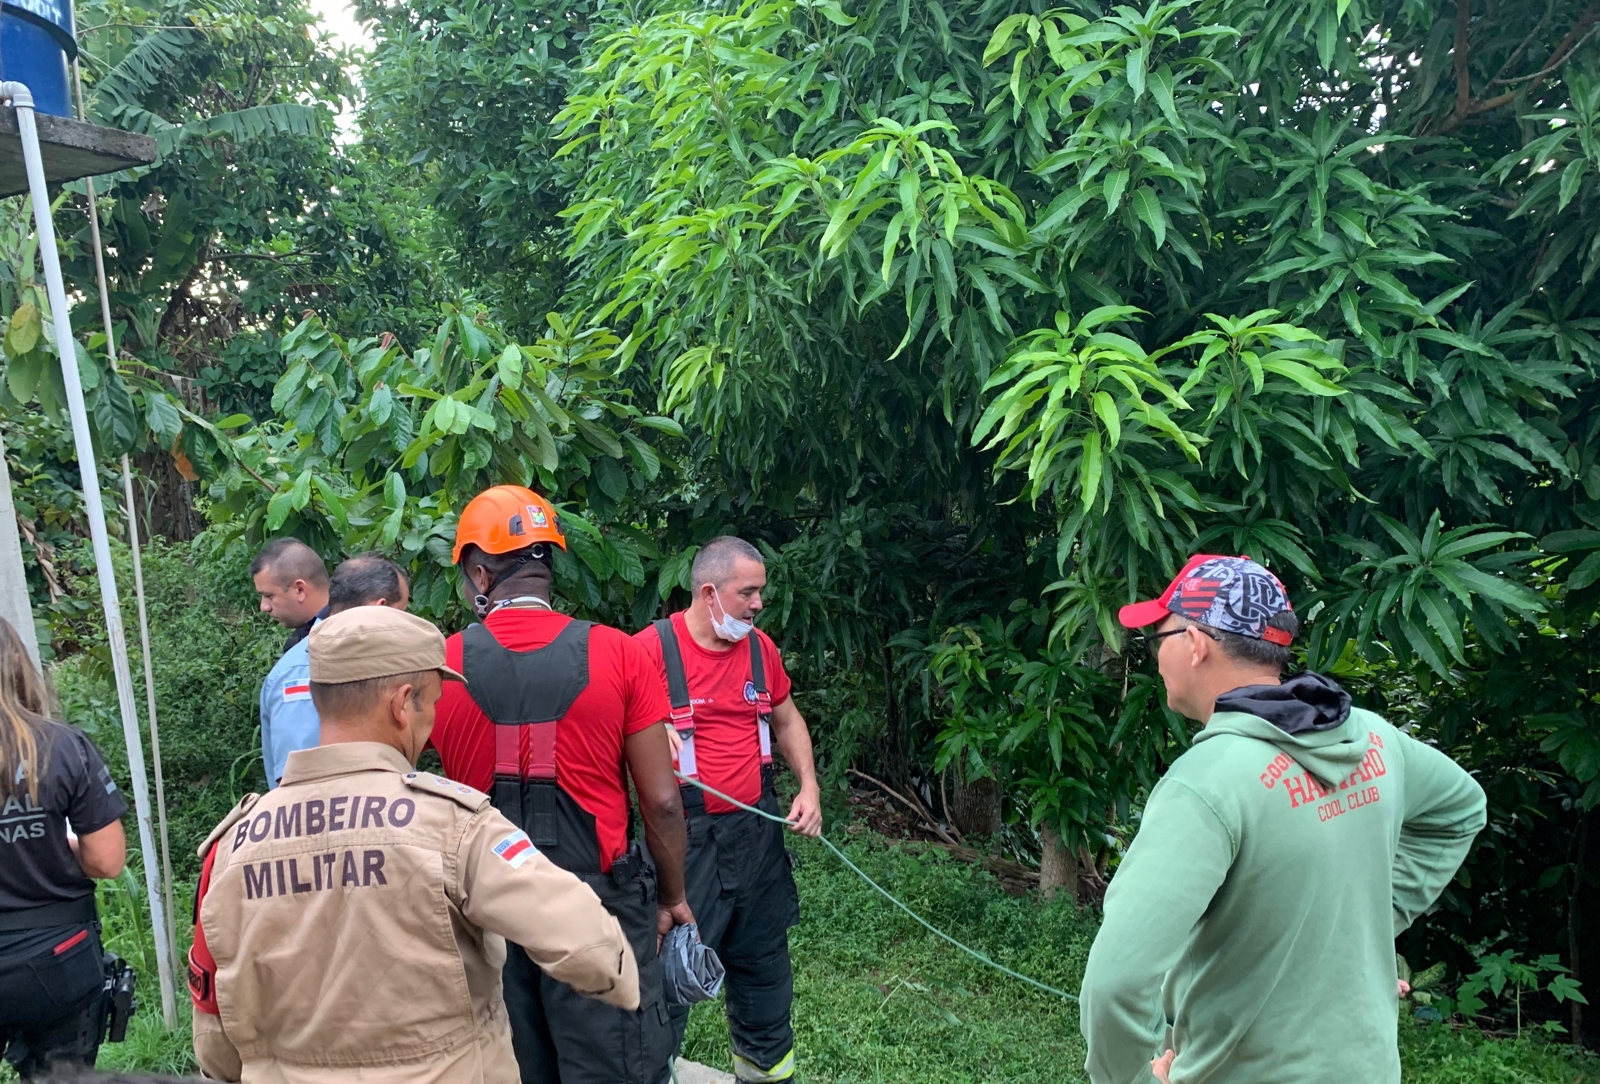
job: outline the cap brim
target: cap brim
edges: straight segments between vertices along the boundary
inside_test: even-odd
[[[1123,607],[1119,610],[1118,619],[1122,627],[1134,629],[1157,624],[1172,613],[1160,599],[1137,602]]]
[[[442,666],[437,668],[442,680],[452,680],[466,684],[467,680],[461,673],[447,666]]]

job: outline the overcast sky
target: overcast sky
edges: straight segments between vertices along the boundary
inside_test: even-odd
[[[324,26],[341,44],[362,47],[371,47],[371,37],[355,19],[351,5],[345,0],[309,0],[309,8],[320,17]]]

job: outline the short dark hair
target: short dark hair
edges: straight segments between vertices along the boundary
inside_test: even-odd
[[[389,695],[395,688],[408,683],[413,685],[413,702],[421,696],[418,687],[428,672],[420,671],[349,682],[333,683],[310,682],[310,694],[314,706],[321,717],[357,714],[369,709],[376,702]]]
[[[328,605],[330,616],[355,607],[374,604],[381,599],[393,602],[400,597],[403,584],[409,582],[403,569],[391,560],[374,553],[364,553],[347,558],[335,570],[330,580]]]
[[[517,550],[493,555],[474,544],[468,544],[464,549],[459,563],[464,573],[472,567],[480,567],[487,571],[492,581],[498,581],[507,576],[520,566],[531,564],[540,565],[549,573],[553,564],[553,547],[550,543],[539,542]]]
[[[1281,673],[1287,666],[1291,656],[1290,647],[1217,629],[1199,622],[1193,622],[1211,634],[1222,648],[1226,656],[1235,662],[1263,668],[1271,668]],[[1268,627],[1289,633],[1291,638],[1299,633],[1299,620],[1293,612],[1287,610],[1270,617],[1266,623]]]
[[[326,589],[329,584],[329,576],[322,558],[308,545],[296,538],[286,537],[270,540],[250,563],[249,571],[252,578],[268,568],[285,587],[296,580],[302,580],[314,587]]]
[[[701,584],[710,583],[719,588],[732,575],[737,559],[744,558],[765,564],[765,558],[758,549],[748,542],[736,536],[725,535],[714,538],[701,547],[693,560],[691,568],[692,588],[697,591]]]

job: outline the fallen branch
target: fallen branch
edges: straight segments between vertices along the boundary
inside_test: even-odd
[[[955,824],[949,808],[946,782],[947,770],[940,773],[940,795],[945,822],[958,841],[964,842],[964,836]]]
[[[938,824],[921,804],[906,797],[882,781],[850,767],[848,773],[876,786],[899,801],[914,813],[928,829],[932,831],[942,840],[953,847],[961,845],[942,828]]]

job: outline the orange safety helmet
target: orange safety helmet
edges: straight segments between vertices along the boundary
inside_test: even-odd
[[[501,554],[520,550],[539,542],[552,542],[564,549],[568,548],[555,509],[546,499],[526,487],[500,484],[475,496],[461,512],[458,520],[453,551],[453,563],[459,564],[464,547],[472,543],[488,554]]]

